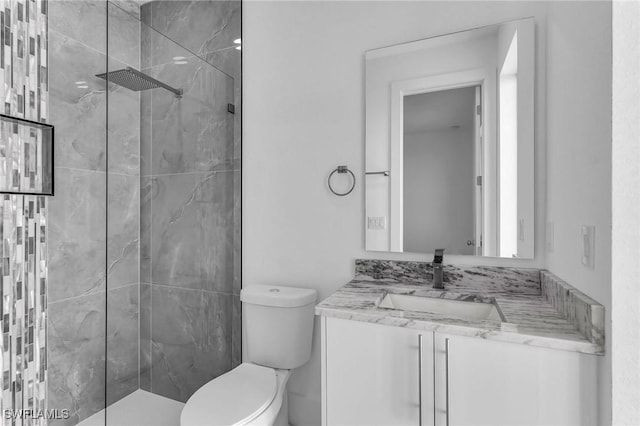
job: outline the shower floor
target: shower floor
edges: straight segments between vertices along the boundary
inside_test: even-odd
[[[137,390],[124,398],[109,406],[107,410],[107,426],[179,426],[180,413],[185,404],[180,402],[142,390]],[[78,426],[105,426],[105,409],[97,413],[79,423]]]

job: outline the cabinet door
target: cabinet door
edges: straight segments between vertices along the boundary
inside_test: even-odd
[[[597,424],[597,357],[570,352],[543,348],[435,333],[435,377],[436,421],[438,425],[593,425]]]
[[[420,395],[424,402],[422,410],[425,425],[433,425],[433,333],[427,333],[422,336],[415,330],[323,317],[323,351],[323,425],[419,425],[421,416]],[[419,359],[422,351],[424,358]],[[430,406],[425,406],[430,401]]]

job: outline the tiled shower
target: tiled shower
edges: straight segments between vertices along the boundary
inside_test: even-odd
[[[9,253],[25,251],[25,267],[3,268],[3,409],[46,408],[53,411],[54,420],[36,417],[33,424],[75,425],[139,390],[185,402],[201,385],[238,365],[241,359],[240,272],[240,115],[240,1],[34,0],[6,0],[2,15],[12,12],[12,21],[3,20],[3,59],[14,53],[12,68],[16,81],[28,89],[34,69],[42,73],[34,77],[34,101],[5,93],[6,113],[52,124],[55,128],[54,197],[4,195],[2,231],[5,263]],[[137,92],[99,78],[95,75],[131,67],[184,92],[181,98],[162,88]],[[28,32],[33,31],[32,63],[17,55],[18,45],[29,47]],[[4,424],[21,424],[21,420],[5,419]],[[16,281],[25,292],[16,297]],[[15,302],[24,307],[12,310],[6,307]],[[29,107],[19,115],[18,104]],[[41,66],[34,61],[41,53]],[[10,87],[5,73],[5,91]]]

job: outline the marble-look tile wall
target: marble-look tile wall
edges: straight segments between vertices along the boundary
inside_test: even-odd
[[[139,94],[114,85],[107,86],[95,74],[128,66],[139,67],[140,24],[131,11],[132,2],[118,1],[122,9],[102,0],[57,0],[50,3],[50,51],[51,121],[56,127],[55,177],[56,196],[50,202],[50,284],[48,295],[50,304],[49,333],[49,408],[70,409],[70,419],[56,421],[51,424],[72,425],[104,408],[105,404],[116,400],[138,388],[139,198]],[[107,52],[107,12],[109,16],[109,52]]]
[[[159,1],[142,4],[140,14],[143,24],[141,57],[143,71],[175,87],[184,89],[185,95],[179,100],[167,91],[157,90],[143,93],[141,99],[141,275],[140,311],[141,355],[140,388],[183,401],[207,381],[229,370],[240,362],[239,243],[240,179],[239,108],[234,116],[227,111],[227,104],[237,104],[235,80],[239,83],[239,52],[234,49],[233,40],[240,37],[239,2],[231,1]],[[237,55],[236,76],[220,65],[216,68],[207,61],[207,53],[231,48]],[[227,66],[233,62],[228,55]]]

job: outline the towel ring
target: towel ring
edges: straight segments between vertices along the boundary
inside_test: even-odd
[[[345,196],[351,193],[355,187],[356,183],[356,178],[354,174],[346,165],[341,165],[343,166],[339,166],[330,173],[327,183],[329,188],[332,193],[338,196]],[[342,174],[345,173],[349,173],[352,178],[352,183],[351,188],[347,191],[343,193],[339,193],[334,190],[331,183],[332,176],[336,173]]]

